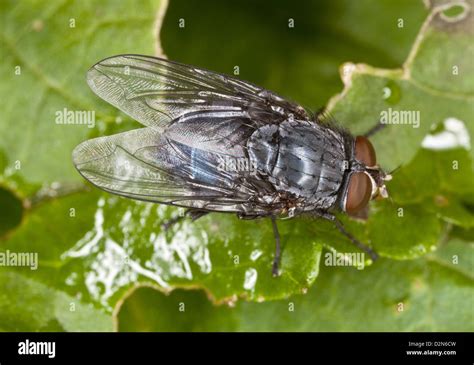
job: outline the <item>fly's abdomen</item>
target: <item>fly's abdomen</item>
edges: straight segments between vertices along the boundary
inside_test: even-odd
[[[248,141],[248,149],[250,158],[257,162],[258,170],[266,174],[270,183],[274,185],[276,190],[292,193],[299,198],[303,198],[309,209],[317,208],[326,209],[332,206],[337,198],[337,193],[342,183],[343,177],[345,155],[343,138],[328,127],[314,123],[288,120],[280,124],[266,125],[255,131]]]

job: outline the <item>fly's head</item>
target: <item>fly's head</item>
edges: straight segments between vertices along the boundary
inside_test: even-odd
[[[354,141],[348,170],[346,171],[346,175],[344,187],[341,191],[340,208],[350,215],[356,215],[367,207],[370,200],[378,198],[388,198],[388,193],[384,182],[391,180],[391,175],[386,173],[377,165],[376,158],[376,154],[373,146],[369,140],[363,136],[357,136]]]

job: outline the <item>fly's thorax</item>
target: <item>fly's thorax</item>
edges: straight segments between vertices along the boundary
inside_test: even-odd
[[[276,191],[290,193],[305,200],[305,205],[319,209],[328,209],[334,205],[337,199],[337,195],[343,180],[344,171],[343,166],[346,155],[345,139],[341,133],[324,125],[302,121],[287,120],[279,124],[266,125],[255,131],[249,139],[247,145],[250,158],[256,161],[259,169],[268,179]]]
[[[342,186],[338,196],[339,208],[343,211],[350,215],[356,216],[367,207],[370,200],[380,196],[384,198],[388,196],[385,186],[385,181],[390,180],[391,176],[386,174],[377,164],[375,149],[369,140],[363,136],[358,136],[349,142],[347,169],[344,173]]]

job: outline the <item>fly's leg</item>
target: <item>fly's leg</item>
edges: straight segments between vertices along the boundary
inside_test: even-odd
[[[273,215],[271,218],[272,221],[273,231],[275,239],[275,254],[272,267],[272,274],[274,277],[279,276],[279,266],[281,253],[280,238],[280,237],[275,217]]]
[[[339,231],[350,240],[353,244],[366,253],[371,257],[372,261],[377,260],[379,256],[375,251],[366,245],[362,243],[346,230],[341,221],[335,216],[326,212],[315,212],[316,215],[334,222]]]
[[[210,212],[204,210],[194,209],[190,209],[186,210],[184,214],[180,215],[179,215],[168,220],[162,224],[163,230],[167,231],[177,223],[181,221],[188,216],[193,222],[200,218],[201,217],[206,215]]]
[[[341,221],[336,218],[334,220],[336,226],[340,232],[344,235],[355,245],[360,249],[369,255],[373,261],[377,260],[378,259],[378,255],[376,252],[366,245],[362,243],[353,236],[353,235],[346,231]]]
[[[177,216],[172,218],[166,221],[162,224],[162,227],[164,231],[167,231],[173,226],[177,223],[184,219],[186,217],[183,215],[179,215]]]
[[[367,132],[363,135],[368,138],[374,135],[381,130],[386,127],[386,124],[383,124],[379,122],[373,127],[367,131]]]
[[[210,213],[211,212],[203,210],[195,209],[189,209],[185,212],[193,222],[202,217]]]

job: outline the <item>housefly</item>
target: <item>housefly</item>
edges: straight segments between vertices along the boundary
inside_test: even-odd
[[[146,127],[118,134],[85,141],[75,148],[73,155],[74,164],[82,176],[96,186],[108,192],[135,199],[187,208],[187,215],[195,219],[212,212],[236,213],[241,219],[271,218],[276,244],[272,273],[278,276],[280,255],[280,240],[276,219],[307,214],[332,221],[349,240],[375,259],[377,254],[346,231],[334,214],[338,210],[354,216],[361,213],[375,196],[387,197],[384,181],[390,178],[377,164],[375,150],[366,135],[355,137],[321,112],[314,116],[302,107],[254,84],[221,74],[163,59],[140,55],[119,55],[101,61],[88,70],[87,79],[89,85],[96,94],[144,125]]]

